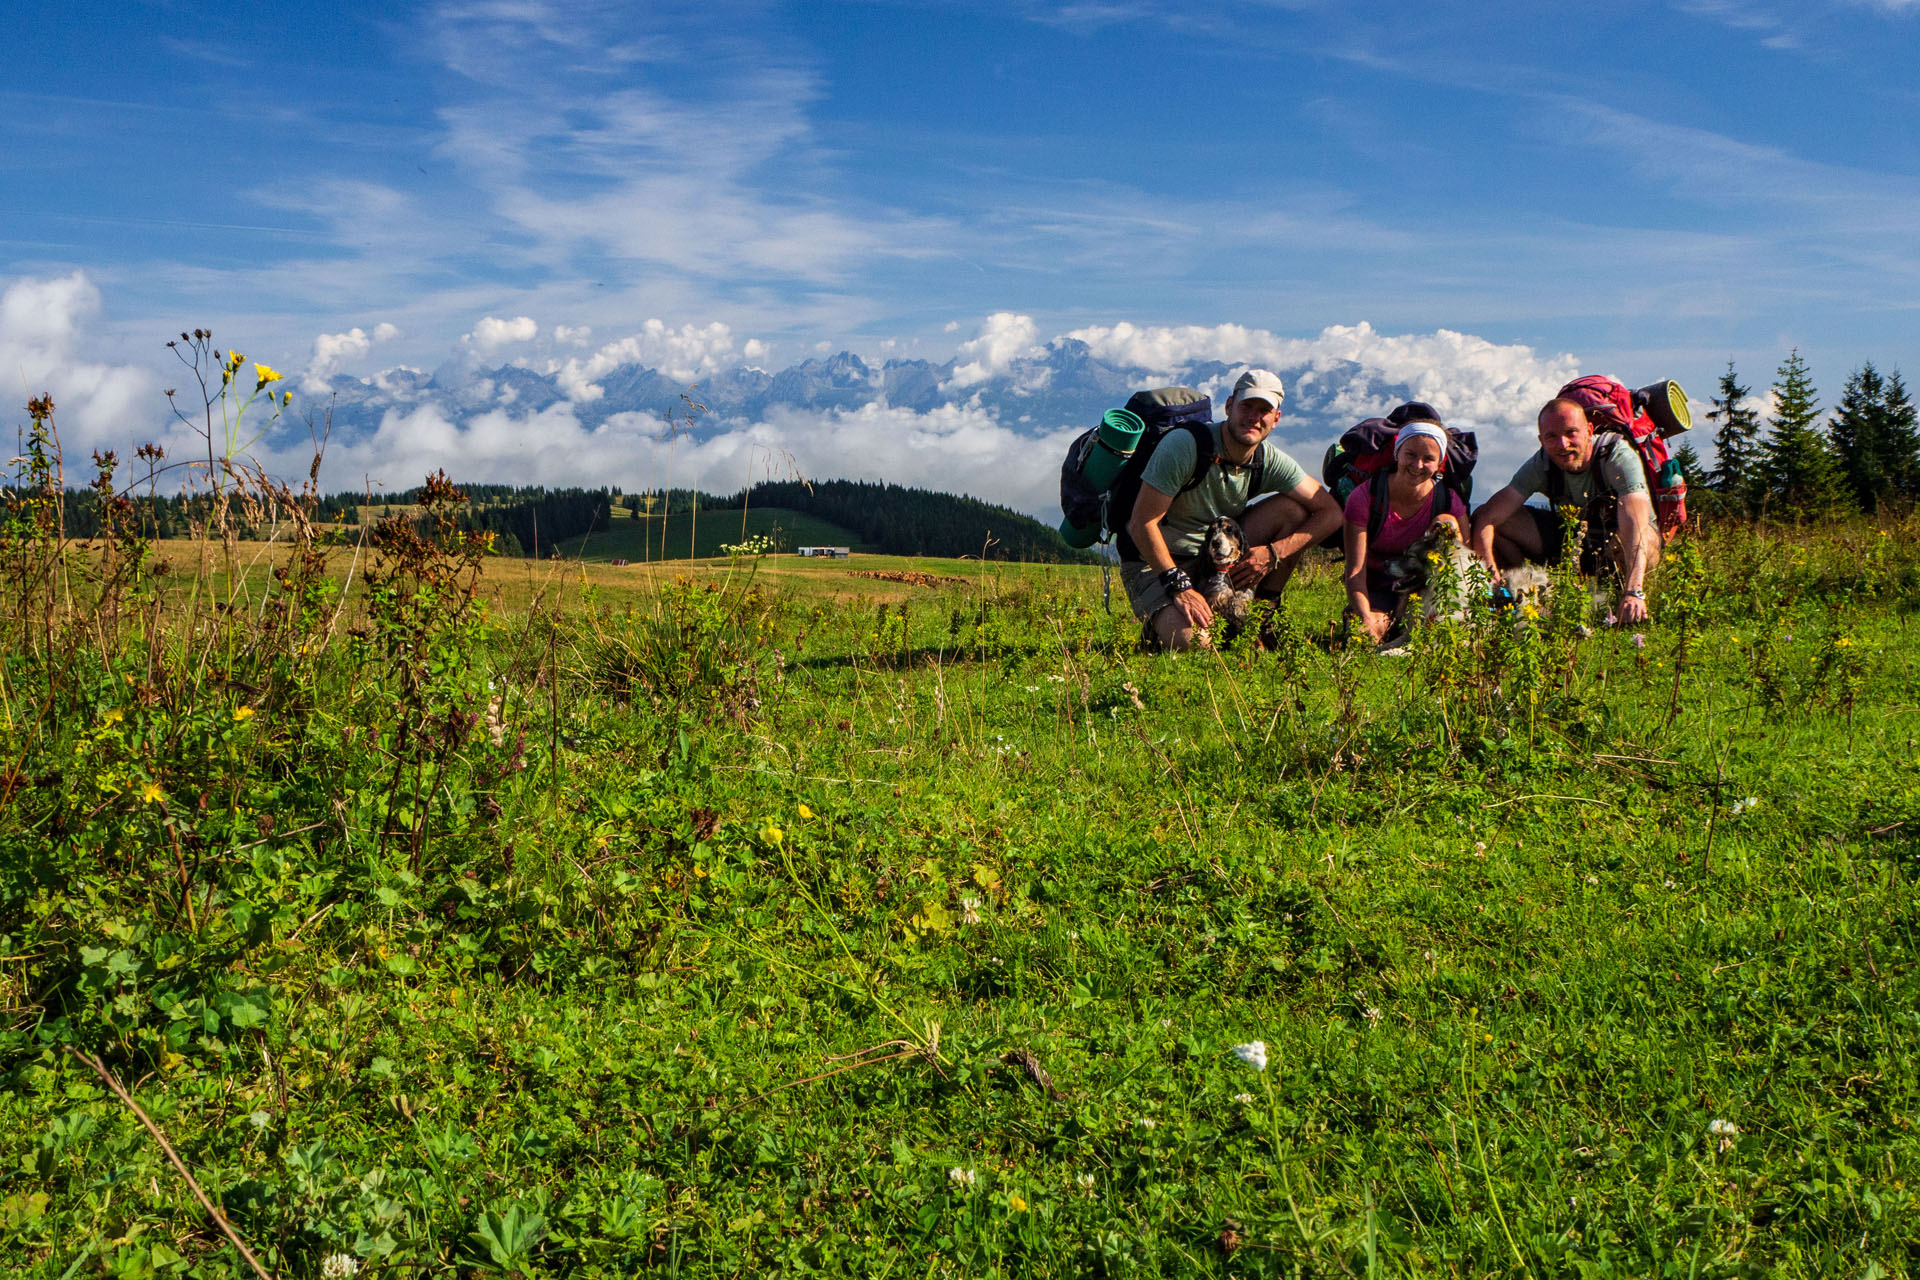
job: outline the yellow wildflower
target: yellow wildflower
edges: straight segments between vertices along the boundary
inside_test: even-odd
[[[158,782],[150,781],[142,789],[142,801],[150,803],[164,801],[164,793]]]
[[[241,723],[253,717],[256,713],[253,707],[243,705],[235,708],[232,719],[237,723]]]
[[[123,721],[124,717],[124,712],[118,708],[114,708],[107,711],[104,717],[104,722],[109,725],[117,724]]]
[[[282,380],[283,375],[269,366],[256,362],[255,367],[258,383],[256,389],[263,387],[270,383]]]
[[[803,803],[798,806],[798,816],[804,820],[811,820],[816,814],[805,804]]]
[[[1834,641],[1834,648],[1844,648],[1851,647],[1852,643],[1851,639],[1845,636],[1841,636]]]
[[[779,827],[770,825],[761,829],[759,835],[764,842],[777,846],[784,843],[784,831]]]
[[[1009,1197],[1008,1206],[1010,1212],[1023,1212],[1028,1208],[1028,1204],[1021,1196],[1014,1194]]]
[[[238,367],[244,362],[245,357],[240,353],[230,349],[229,355],[228,366],[229,370],[237,371]]]

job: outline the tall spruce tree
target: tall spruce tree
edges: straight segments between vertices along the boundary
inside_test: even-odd
[[[1875,511],[1891,485],[1887,474],[1889,429],[1884,380],[1869,360],[1848,379],[1833,419],[1829,438],[1845,484],[1856,504],[1865,512]]]
[[[1885,467],[1888,479],[1888,492],[1907,504],[1920,503],[1920,417],[1897,370],[1886,377],[1883,398],[1886,420],[1884,442]]]
[[[1732,360],[1719,381],[1719,396],[1712,401],[1714,408],[1706,415],[1708,420],[1719,424],[1713,440],[1717,456],[1716,467],[1703,478],[1708,487],[1722,495],[1728,506],[1738,510],[1750,509],[1756,498],[1757,467],[1760,451],[1760,421],[1755,411],[1742,407],[1751,390],[1739,385]]]
[[[1762,448],[1759,469],[1764,492],[1763,509],[1775,514],[1817,516],[1831,513],[1845,503],[1846,493],[1839,465],[1819,424],[1820,410],[1810,370],[1795,348],[1780,367],[1774,387],[1774,411],[1769,420],[1770,432]]]

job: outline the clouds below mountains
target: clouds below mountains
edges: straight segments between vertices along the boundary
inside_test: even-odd
[[[692,485],[723,492],[769,477],[878,479],[970,494],[1045,516],[1055,506],[1058,461],[1073,436],[1140,387],[1185,382],[1223,399],[1237,373],[1255,364],[1279,370],[1290,389],[1280,441],[1312,469],[1326,443],[1348,424],[1407,399],[1427,399],[1452,424],[1478,430],[1492,476],[1530,450],[1533,410],[1581,367],[1576,359],[1444,329],[1424,334],[1385,334],[1360,321],[1299,338],[1241,326],[1144,327],[1121,321],[1045,336],[1031,316],[1001,311],[989,316],[942,361],[890,359],[876,364],[847,351],[767,371],[751,363],[765,348],[721,322],[671,324],[657,318],[583,353],[587,330],[528,317],[481,317],[436,371],[369,367],[395,328],[385,321],[316,337],[301,396],[255,450],[278,473],[303,476],[311,457],[311,434],[301,414],[333,419],[322,483],[328,488],[407,487],[438,467],[460,480],[555,485]],[[101,310],[100,290],[81,272],[69,276],[15,281],[0,297],[0,357],[55,394],[70,453],[160,438],[177,458],[203,452],[206,444],[168,415],[160,381],[179,372],[86,360],[88,325]],[[1649,381],[1663,370],[1620,371]]]

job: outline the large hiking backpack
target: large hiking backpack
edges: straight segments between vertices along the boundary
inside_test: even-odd
[[[1689,423],[1679,416],[1685,409],[1684,393],[1673,382],[1661,382],[1634,392],[1614,378],[1589,374],[1564,385],[1556,396],[1580,404],[1595,427],[1595,450],[1610,447],[1615,438],[1627,440],[1642,464],[1662,536],[1669,537],[1686,523],[1686,480],[1679,462],[1671,456],[1664,438],[1688,429]],[[1549,500],[1558,505],[1565,484],[1557,468],[1548,467]]]
[[[1342,508],[1354,490],[1364,485],[1370,486],[1369,541],[1378,537],[1387,515],[1385,488],[1394,465],[1394,441],[1400,429],[1411,421],[1441,422],[1438,413],[1425,402],[1405,402],[1383,418],[1367,418],[1348,430],[1328,449],[1323,460],[1322,481]],[[1442,426],[1447,436],[1446,458],[1433,499],[1434,517],[1450,510],[1450,494],[1457,494],[1465,505],[1471,506],[1472,478],[1478,455],[1476,433]]]
[[[1065,523],[1083,530],[1097,529],[1096,541],[1112,540],[1122,560],[1138,560],[1141,555],[1127,531],[1145,467],[1162,440],[1173,431],[1185,430],[1194,437],[1197,465],[1180,492],[1195,488],[1205,477],[1217,458],[1211,398],[1189,387],[1166,387],[1134,393],[1124,407],[1142,421],[1146,430],[1104,493],[1089,483],[1084,472],[1092,450],[1098,447],[1097,428],[1086,431],[1071,444],[1061,470],[1061,498]],[[1256,460],[1252,492],[1258,492],[1262,477]]]

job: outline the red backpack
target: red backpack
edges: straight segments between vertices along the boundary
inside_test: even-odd
[[[1607,447],[1607,437],[1616,436],[1626,439],[1642,463],[1661,534],[1668,538],[1687,522],[1685,474],[1666,446],[1666,437],[1689,429],[1684,393],[1670,380],[1632,391],[1614,378],[1589,374],[1564,385],[1556,395],[1581,405],[1596,429],[1596,448]]]

